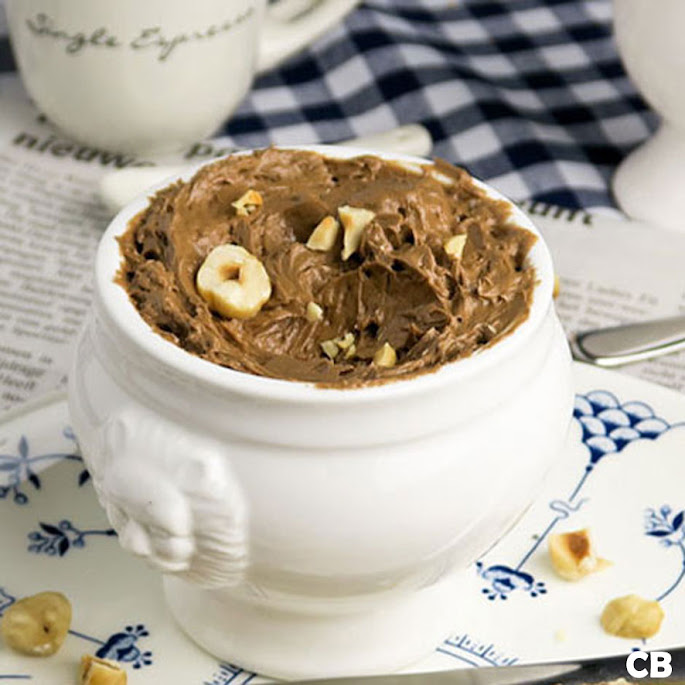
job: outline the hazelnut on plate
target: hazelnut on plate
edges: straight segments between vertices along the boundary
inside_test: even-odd
[[[588,529],[550,535],[548,543],[550,559],[556,573],[562,578],[569,581],[577,581],[591,573],[597,572],[609,566],[610,562],[598,557],[594,551]]]
[[[81,659],[79,674],[79,685],[126,685],[127,681],[127,674],[116,662],[88,655],[84,655]]]
[[[56,653],[63,644],[71,624],[72,610],[70,602],[63,594],[56,592],[42,592],[19,600],[10,606],[4,614],[0,626],[0,633],[4,641],[9,647],[22,654],[33,656],[49,656]]]
[[[665,614],[659,603],[654,600],[647,600],[634,594],[624,596],[616,598],[607,603],[601,615],[600,621],[603,628],[608,634],[631,639],[646,639],[654,636],[659,630]]]

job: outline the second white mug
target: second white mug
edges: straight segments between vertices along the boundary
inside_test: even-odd
[[[236,107],[247,92],[256,71],[270,67],[301,48],[341,20],[359,0],[324,0],[316,4],[297,0],[281,0],[266,7],[264,0],[119,0],[115,4],[106,0],[5,0],[11,40],[20,71],[27,90],[40,109],[55,124],[74,139],[90,145],[138,154],[170,151],[212,134]]]
[[[658,130],[622,161],[613,178],[613,188],[618,204],[631,218],[678,231],[685,230],[685,93],[682,85],[685,78],[685,55],[682,32],[685,25],[685,2],[681,0],[662,0],[652,3],[642,0],[613,0],[616,45],[627,71],[637,88],[661,119]]]

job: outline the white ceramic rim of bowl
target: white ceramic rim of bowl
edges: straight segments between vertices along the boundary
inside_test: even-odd
[[[189,168],[186,172],[171,177],[147,189],[117,214],[102,237],[96,254],[95,269],[96,295],[103,312],[113,325],[143,352],[156,360],[195,381],[200,381],[218,391],[226,391],[256,398],[305,403],[339,403],[380,400],[426,392],[473,375],[515,353],[538,327],[551,307],[554,275],[550,253],[536,226],[513,202],[481,181],[474,179],[475,183],[494,199],[507,201],[512,209],[511,221],[535,234],[538,238],[528,256],[536,271],[537,277],[529,317],[512,332],[492,346],[419,375],[378,384],[351,388],[321,387],[309,382],[270,378],[233,370],[219,365],[192,354],[156,333],[142,317],[129,298],[127,291],[114,280],[123,260],[117,239],[127,228],[130,220],[147,207],[151,194],[174,182],[191,178],[199,168],[217,161],[213,159]],[[275,146],[279,149],[314,151],[327,157],[343,159],[363,155],[373,155],[385,160],[425,165],[433,164],[430,160],[408,155],[385,153],[351,147],[319,145],[300,145],[296,146]],[[231,153],[239,155],[252,154],[253,149]]]

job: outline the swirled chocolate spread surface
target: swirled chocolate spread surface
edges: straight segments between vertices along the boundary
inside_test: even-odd
[[[226,158],[202,169],[188,182],[172,185],[156,194],[120,239],[123,261],[117,278],[146,322],[158,333],[189,352],[231,369],[263,376],[316,383],[323,386],[352,387],[416,375],[471,354],[502,339],[528,317],[537,275],[526,259],[536,236],[510,222],[508,204],[488,198],[464,171],[439,160],[434,167],[409,167],[366,155],[346,160],[326,158],[315,152],[269,149],[251,154]],[[227,244],[241,246],[260,261],[270,278],[271,294],[258,312],[246,319],[218,314],[199,293],[196,278],[205,258],[215,247]],[[359,244],[349,258],[343,259],[344,229],[341,225],[330,249],[313,249],[307,245],[315,228],[327,217],[341,218],[341,206],[367,210]],[[258,192],[262,204],[241,210],[239,201],[249,190]],[[378,351],[387,344],[392,347],[390,359]],[[237,278],[235,269],[224,277]]]

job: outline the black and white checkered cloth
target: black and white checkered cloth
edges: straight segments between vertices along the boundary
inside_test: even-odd
[[[463,166],[517,200],[532,199],[573,207],[613,206],[608,182],[618,162],[656,126],[656,121],[624,73],[611,36],[611,0],[366,0],[344,23],[305,52],[259,78],[249,96],[224,128],[237,146],[326,142],[383,131],[400,124],[419,122],[428,127],[435,141],[434,154]],[[8,42],[0,39],[0,72],[14,69]]]

